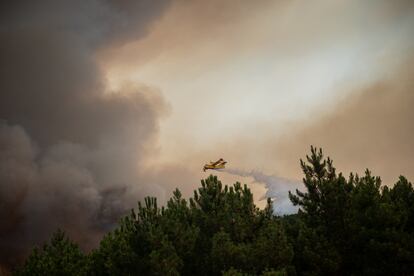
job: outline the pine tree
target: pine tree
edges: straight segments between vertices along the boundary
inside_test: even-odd
[[[17,275],[68,275],[86,275],[87,262],[86,258],[77,245],[70,241],[63,231],[57,230],[53,235],[50,242],[45,244],[42,249],[34,248],[32,253],[25,262],[24,266],[15,273]]]

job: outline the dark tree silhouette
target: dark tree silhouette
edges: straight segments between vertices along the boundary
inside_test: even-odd
[[[368,169],[362,177],[352,174],[346,179],[341,173],[337,174],[331,158],[324,158],[322,150],[312,147],[310,155],[300,162],[304,175],[304,190],[289,194],[292,203],[300,207],[297,214],[280,217],[274,215],[270,198],[265,209],[261,210],[254,205],[252,192],[246,186],[239,183],[224,187],[215,175],[201,181],[201,186],[188,201],[183,198],[178,189],[164,207],[158,207],[156,198],[149,197],[128,215],[121,220],[118,227],[103,238],[99,247],[88,254],[84,253],[59,230],[41,250],[35,249],[20,269],[16,271],[16,275],[414,275],[414,190],[412,184],[402,176],[393,187],[381,186],[381,178],[373,176]]]

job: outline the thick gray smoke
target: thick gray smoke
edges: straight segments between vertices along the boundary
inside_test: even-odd
[[[159,194],[162,189],[159,185],[145,185],[145,175],[140,166],[145,158],[154,148],[154,140],[157,136],[159,117],[166,113],[167,107],[159,93],[148,87],[126,87],[116,93],[105,93],[105,79],[95,60],[97,52],[143,36],[152,22],[160,16],[169,1],[146,0],[134,1],[89,0],[67,1],[11,1],[0,4],[0,74],[2,78],[0,86],[0,265],[15,263],[34,245],[46,240],[59,226],[65,230],[86,249],[94,246],[104,232],[111,228],[125,210],[131,208],[138,199],[147,194]]]
[[[289,191],[294,191],[297,189],[303,188],[303,184],[301,182],[295,181],[272,175],[267,175],[259,171],[253,170],[249,172],[243,170],[228,168],[223,171],[234,175],[245,177],[252,177],[255,182],[264,184],[267,190],[265,196],[259,200],[267,198],[271,198],[273,201],[273,205],[274,211],[278,214],[292,214],[298,212],[298,207],[294,206],[291,202],[288,196]]]

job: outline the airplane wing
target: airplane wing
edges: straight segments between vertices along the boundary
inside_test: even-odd
[[[221,157],[220,159],[215,162],[211,163],[212,166],[215,166],[224,161]]]

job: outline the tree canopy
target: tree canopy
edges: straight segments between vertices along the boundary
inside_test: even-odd
[[[148,197],[119,222],[118,227],[103,238],[98,248],[86,254],[59,229],[41,249],[35,248],[23,266],[16,271],[16,275],[410,275],[414,274],[414,190],[412,184],[402,175],[393,187],[381,186],[381,179],[372,175],[368,169],[362,177],[352,173],[348,178],[337,172],[330,158],[324,158],[322,150],[312,147],[310,155],[300,161],[304,176],[304,189],[288,193],[292,203],[300,207],[298,213],[293,215],[277,216],[273,213],[272,203],[269,199],[263,211],[255,206],[252,193],[247,186],[236,183],[231,186],[223,185],[215,175],[201,181],[201,185],[188,200],[183,198],[180,191],[176,190],[165,206],[158,206],[156,198]]]

